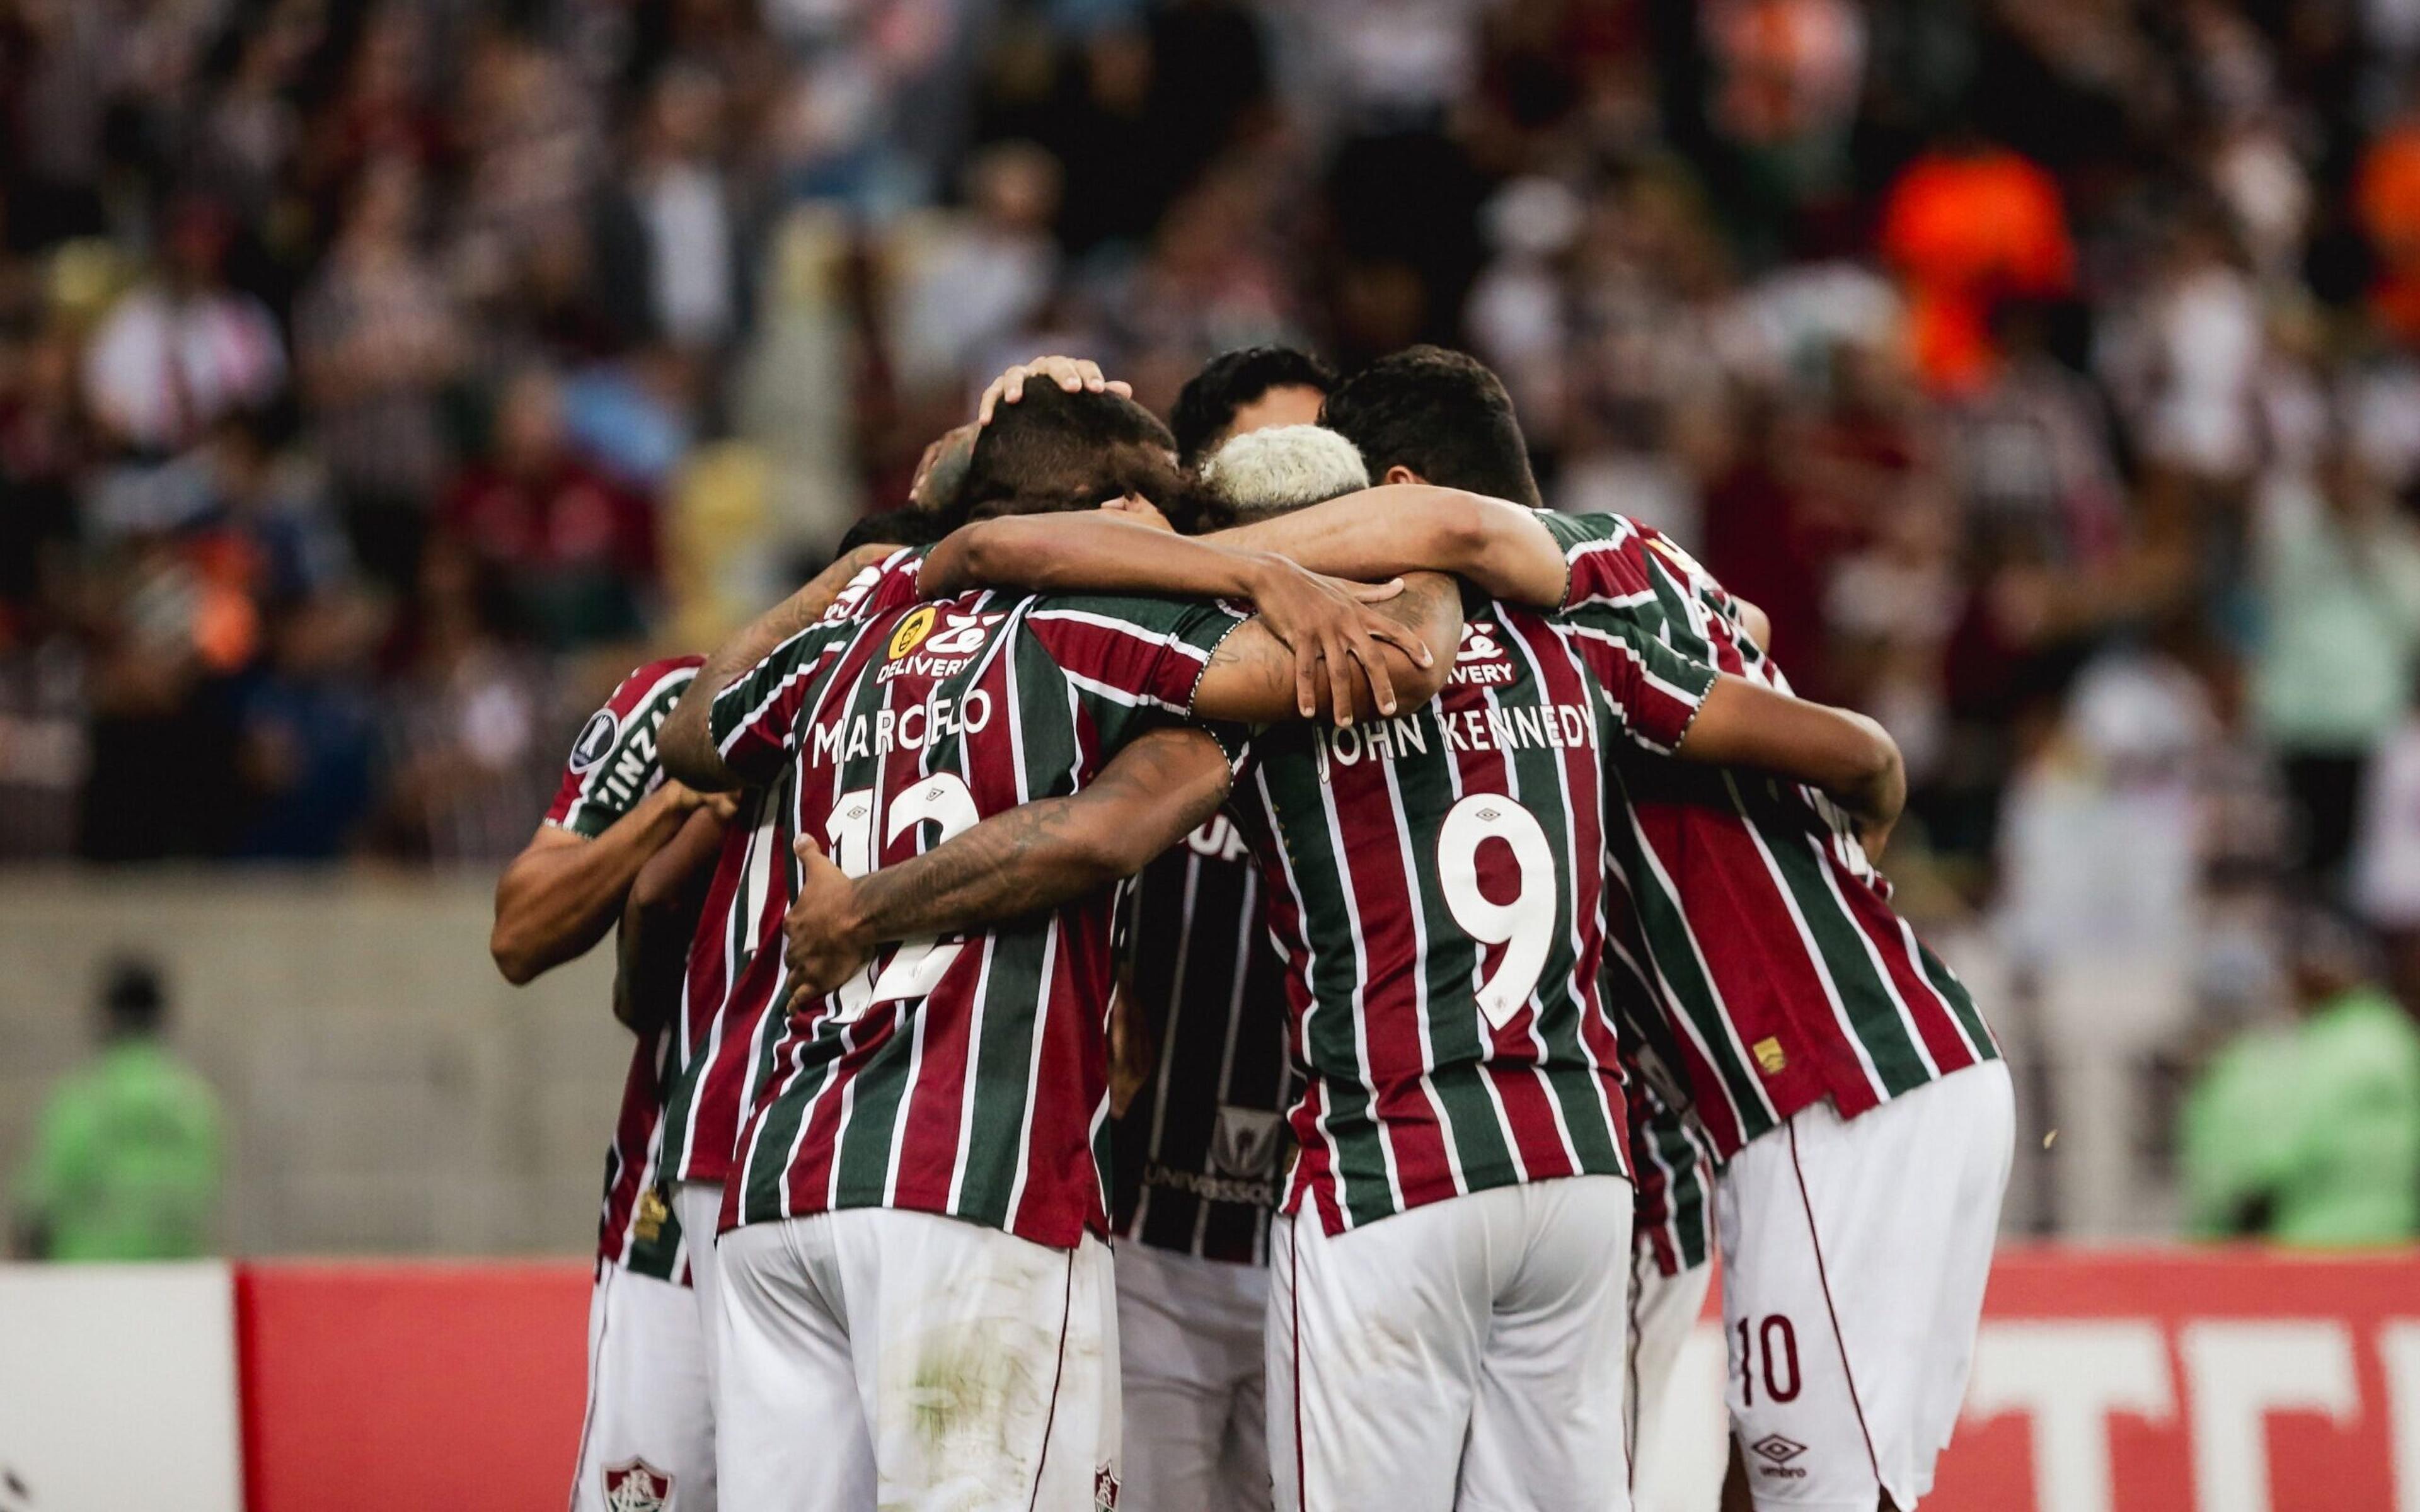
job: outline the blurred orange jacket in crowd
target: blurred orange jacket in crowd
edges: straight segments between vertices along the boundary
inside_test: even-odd
[[[2379,262],[2370,291],[2373,308],[2380,320],[2405,341],[2420,340],[2420,124],[2408,121],[2379,136],[2363,159],[2355,186],[2356,213]]]
[[[1989,318],[1994,301],[2010,296],[2045,297],[2068,292],[2074,278],[2074,255],[2058,186],[2049,173],[2014,152],[1995,147],[1932,151],[1913,161],[1890,189],[1883,211],[1880,242],[1885,257],[1901,275],[1909,300],[1909,341],[1917,370],[1935,393],[1967,393],[1989,378],[1994,356]]]

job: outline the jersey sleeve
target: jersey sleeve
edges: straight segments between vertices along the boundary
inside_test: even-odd
[[[593,840],[661,782],[656,738],[663,721],[694,677],[703,658],[690,656],[653,661],[634,670],[584,724],[569,754],[558,787],[544,822]]]
[[[1190,717],[1196,691],[1217,647],[1249,617],[1223,604],[1137,597],[1089,596],[1042,598],[1027,616],[1028,631],[1050,656],[1084,705],[1108,749],[1115,749],[1154,725]],[[1232,764],[1244,755],[1245,736],[1241,729],[1208,720],[1202,725],[1218,740]]]
[[[797,749],[797,721],[814,680],[861,627],[851,622],[820,622],[795,634],[723,688],[708,707],[708,733],[723,764],[747,786],[760,786],[775,778]]]
[[[902,548],[878,562],[861,570],[844,588],[821,618],[821,624],[859,623],[921,600],[920,577],[929,548]]]
[[[1560,608],[1566,611],[1591,607],[1632,610],[1653,629],[1680,603],[1693,599],[1706,614],[1724,622],[1717,639],[1751,656],[1762,654],[1748,643],[1741,625],[1739,603],[1693,556],[1655,530],[1616,513],[1569,514],[1541,509],[1533,512],[1562,549],[1567,568],[1566,591]],[[1719,648],[1709,645],[1717,662],[1723,659]]]
[[[1678,747],[1720,675],[1714,667],[1680,653],[1651,635],[1635,617],[1616,609],[1590,607],[1562,616],[1575,635],[1578,651],[1603,690],[1610,713],[1628,739],[1656,754],[1669,754]]]

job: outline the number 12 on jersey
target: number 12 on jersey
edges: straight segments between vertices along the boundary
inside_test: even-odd
[[[944,772],[923,778],[893,796],[879,825],[872,788],[845,792],[835,802],[827,819],[826,835],[834,862],[845,876],[861,877],[875,870],[877,828],[886,847],[917,825],[931,823],[939,826],[935,846],[973,826],[981,817],[967,784],[957,775]],[[963,948],[961,943],[927,939],[902,943],[879,972],[871,964],[834,993],[833,1023],[850,1023],[877,1002],[924,996],[937,986]]]

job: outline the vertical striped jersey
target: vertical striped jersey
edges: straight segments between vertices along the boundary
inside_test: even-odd
[[[783,772],[768,786],[741,795],[741,808],[717,861],[689,960],[668,1083],[663,1170],[672,1180],[724,1181],[730,1173],[738,1130],[768,1072],[779,1015],[768,1015],[781,969],[780,925],[799,884],[790,826],[789,773]],[[824,625],[846,624],[915,603],[924,548],[901,548],[856,574],[819,618]]]
[[[1264,918],[1262,877],[1236,825],[1222,812],[1145,868],[1126,887],[1119,944],[1131,1011],[1156,1048],[1148,1076],[1113,1132],[1113,1228],[1127,1241],[1224,1262],[1264,1263],[1268,1225],[1286,1147],[1283,1119],[1288,1083],[1284,964],[1270,944]]]
[[[1814,789],[1762,775],[1697,765],[1627,748],[1612,764],[1625,811],[1609,842],[1610,860],[1628,903],[1611,947],[1623,989],[1616,999],[1625,1039],[1641,1063],[1695,1116],[1721,1159],[1807,1106],[1829,1098],[1843,1118],[1998,1052],[1968,993],[1891,907],[1889,885],[1868,859],[1846,815]],[[1572,564],[1567,603],[1620,605],[1679,654],[1787,691],[1786,679],[1739,626],[1730,598],[1694,561],[1650,530],[1610,516],[1547,517]]]
[[[1703,1132],[1658,1093],[1652,1080],[1629,1084],[1630,1145],[1634,1167],[1634,1243],[1667,1277],[1705,1264],[1712,1253],[1713,1196],[1719,1165]]]
[[[656,745],[659,729],[694,676],[703,658],[687,656],[651,662],[632,671],[581,730],[545,822],[593,840],[630,810],[663,780]],[[598,1259],[651,1276],[688,1283],[688,1269],[681,1232],[661,1193],[659,1172],[665,1082],[674,1031],[670,1026],[635,1044],[608,1154],[599,1219]]]
[[[722,1218],[726,1226],[877,1205],[953,1215],[1061,1248],[1107,1228],[1107,1017],[1111,974],[1110,902],[1106,893],[961,939],[916,940],[887,948],[855,979],[779,1024],[770,1073],[741,1133]],[[1213,650],[1243,619],[1221,607],[1141,598],[1009,596],[978,593],[808,628],[725,689],[712,705],[708,726],[725,763],[753,783],[790,772],[789,829],[815,837],[850,875],[908,858],[992,815],[1081,789],[1123,745],[1157,723],[1186,717]]]
[[[1265,872],[1271,931],[1287,964],[1293,1054],[1310,1080],[1289,1117],[1300,1150],[1282,1202],[1289,1213],[1311,1201],[1330,1233],[1469,1191],[1575,1174],[1626,1174],[1626,1128],[1615,1032],[1600,1000],[1607,823],[1619,821],[1607,764],[1617,746],[1668,749],[1681,739],[1715,675],[1640,630],[1622,605],[1588,602],[1552,614],[1466,596],[1465,635],[1446,688],[1427,705],[1342,730],[1280,727],[1262,735],[1231,803]],[[1644,564],[1633,563],[1630,579],[1646,590]]]

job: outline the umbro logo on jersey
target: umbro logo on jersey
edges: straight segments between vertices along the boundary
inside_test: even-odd
[[[1789,1462],[1806,1453],[1806,1446],[1778,1434],[1770,1434],[1749,1446],[1750,1452],[1768,1462],[1758,1467],[1760,1473],[1767,1476],[1794,1479],[1806,1477],[1807,1472],[1803,1467],[1792,1467]]]
[[[634,1459],[603,1469],[604,1501],[608,1512],[662,1512],[670,1505],[675,1483],[673,1476],[646,1463],[644,1459]]]
[[[1452,684],[1493,686],[1510,684],[1514,680],[1514,671],[1497,635],[1497,627],[1494,621],[1468,621],[1464,626],[1455,667],[1450,678]]]
[[[599,709],[592,716],[576,741],[568,764],[573,772],[583,772],[594,766],[612,750],[618,729],[618,720],[611,709]]]

